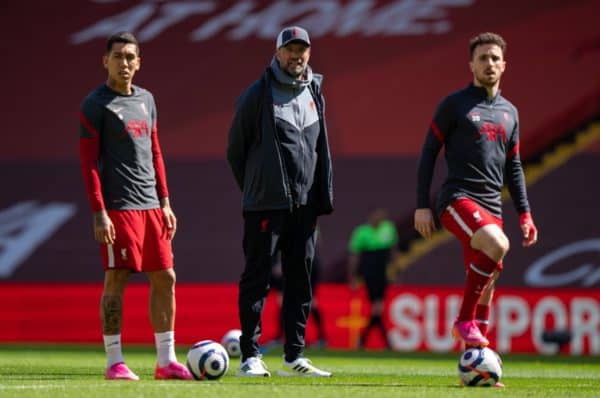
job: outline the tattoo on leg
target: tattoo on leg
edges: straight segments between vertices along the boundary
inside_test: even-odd
[[[103,328],[103,333],[106,335],[110,335],[119,334],[121,331],[122,309],[122,299],[120,296],[108,295],[103,295],[101,302],[101,316]]]

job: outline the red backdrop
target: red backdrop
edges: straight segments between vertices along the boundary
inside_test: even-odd
[[[492,314],[490,336],[492,347],[501,352],[526,352],[553,353],[557,347],[541,342],[541,333],[547,329],[570,329],[574,335],[566,351],[574,355],[585,354],[600,355],[600,290],[545,289],[541,290],[504,288],[496,294]],[[20,342],[101,343],[101,333],[98,306],[101,290],[101,284],[5,284],[0,288],[1,316],[0,342]],[[386,302],[385,320],[389,328],[388,336],[395,350],[453,351],[460,348],[450,335],[450,326],[457,313],[461,295],[461,289],[445,287],[396,287],[390,289]],[[188,345],[207,338],[219,341],[228,330],[239,327],[237,315],[237,286],[233,284],[212,285],[206,284],[180,284],[177,289],[177,314],[176,337],[179,345]],[[320,285],[317,294],[325,323],[329,347],[339,349],[354,348],[361,328],[367,322],[369,306],[363,289],[353,292],[343,285]],[[127,288],[124,303],[123,339],[125,343],[153,343],[153,336],[147,313],[148,286],[144,284],[132,284]],[[277,306],[275,296],[270,295],[263,316],[263,342],[270,340],[276,334]],[[376,331],[367,342],[367,348],[382,349],[383,341]],[[307,343],[315,342],[316,330],[311,320],[307,330]]]

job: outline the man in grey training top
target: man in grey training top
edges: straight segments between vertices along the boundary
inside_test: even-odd
[[[176,231],[176,217],[170,206],[164,162],[158,138],[157,115],[154,99],[150,92],[131,83],[135,74],[140,69],[141,61],[138,42],[132,33],[119,31],[108,39],[102,63],[107,71],[107,80],[93,91],[83,100],[79,117],[80,157],[83,179],[93,216],[94,236],[100,247],[105,274],[101,305],[101,315],[107,363],[105,378],[111,380],[139,380],[138,376],[128,368],[124,361],[121,348],[122,303],[124,290],[130,275],[136,272],[145,272],[150,282],[150,319],[154,331],[158,357],[154,379],[192,379],[192,375],[176,358],[174,346],[175,294],[175,279],[171,241]]]

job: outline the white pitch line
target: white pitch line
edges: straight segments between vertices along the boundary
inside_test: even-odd
[[[122,388],[123,384],[120,382],[108,382],[104,384],[91,384],[87,383],[81,384],[75,384],[71,383],[62,385],[56,384],[49,384],[17,385],[13,386],[5,385],[0,385],[0,390],[24,390],[33,389],[31,390],[40,389],[61,389],[65,390],[79,387],[90,388],[96,388],[115,387]],[[192,382],[190,383],[177,383],[177,387],[184,387],[197,388],[200,386],[210,387],[213,383]],[[161,383],[144,384],[144,386],[155,387],[172,387],[175,385],[171,382]]]

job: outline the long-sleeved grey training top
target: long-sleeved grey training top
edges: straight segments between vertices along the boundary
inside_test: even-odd
[[[427,134],[419,161],[417,187],[417,208],[430,208],[430,189],[436,157],[444,145],[448,174],[440,190],[437,201],[437,210],[440,215],[449,203],[461,197],[466,197],[473,200],[496,216],[501,218],[501,190],[506,181],[518,214],[529,211],[525,182],[519,151],[519,122],[517,108],[498,93],[493,99],[487,99],[487,92],[484,88],[471,85],[446,97],[439,105]]]

